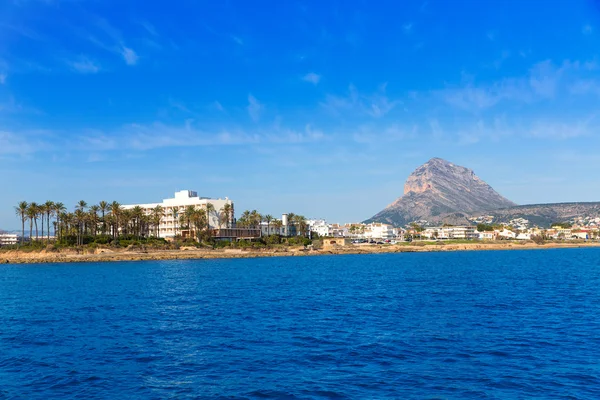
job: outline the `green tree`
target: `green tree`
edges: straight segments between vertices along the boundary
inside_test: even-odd
[[[100,210],[100,206],[98,205],[92,205],[89,209],[89,217],[91,225],[93,237],[97,236],[98,224],[99,220],[98,213]]]
[[[102,227],[102,234],[106,236],[107,228],[106,219],[105,217],[107,212],[109,212],[110,208],[110,204],[105,201],[100,201],[98,205],[101,213]]]
[[[283,224],[281,220],[276,219],[276,220],[273,221],[273,226],[275,230],[276,230],[278,235],[281,235],[281,230],[283,226]]]
[[[50,219],[54,212],[55,205],[53,201],[47,201],[44,205],[44,210],[46,214],[47,222],[47,241],[49,244],[50,240]],[[56,235],[56,230],[55,232],[55,237]]]
[[[20,217],[22,225],[21,245],[23,245],[25,229],[25,223],[27,219],[29,204],[25,201],[21,201],[15,208],[15,210],[16,214]]]
[[[221,212],[221,217],[225,222],[225,224],[226,228],[230,228],[233,220],[233,208],[231,204],[227,203],[222,207]]]
[[[38,230],[37,219],[39,215],[39,207],[37,203],[33,202],[29,204],[27,211],[27,216],[30,222],[30,240],[34,239],[33,238],[33,224],[35,224],[36,232],[36,241],[38,237]]]
[[[160,225],[162,220],[165,215],[165,213],[164,209],[161,205],[157,205],[157,206],[153,208],[151,215],[151,220],[152,224],[155,228],[155,237],[160,237]]]
[[[267,224],[267,235],[271,235],[271,229],[270,229],[272,221],[274,220],[274,217],[272,215],[268,214],[264,216],[263,219]]]
[[[57,236],[57,240],[60,240],[61,234],[62,236],[61,230],[61,226],[62,220],[61,216],[66,212],[66,208],[63,203],[59,202],[58,202],[54,204],[54,214],[56,219],[56,223],[58,231],[58,235],[55,227],[55,235]]]
[[[113,238],[115,239],[118,237],[119,233],[120,220],[121,214],[123,210],[121,206],[118,202],[114,201],[110,204],[110,211],[111,215],[113,218],[113,229],[112,227],[113,233]]]
[[[215,208],[213,204],[208,202],[206,205],[205,209],[206,211],[206,217],[207,229],[210,233],[211,228],[210,224],[211,212],[212,214],[215,210]]]
[[[173,219],[174,229],[174,236],[177,236],[177,224],[179,216],[179,211],[177,207],[173,207],[170,211],[170,215]]]

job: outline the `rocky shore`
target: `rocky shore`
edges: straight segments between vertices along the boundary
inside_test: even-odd
[[[100,262],[123,261],[196,259],[247,258],[287,256],[309,256],[339,254],[368,254],[414,252],[474,251],[489,250],[549,249],[556,248],[600,248],[600,243],[548,243],[539,245],[532,243],[476,243],[454,244],[386,245],[362,245],[342,246],[324,250],[306,249],[302,247],[269,248],[263,249],[198,249],[191,247],[174,250],[125,250],[97,249],[89,252],[75,249],[59,250],[24,251],[16,250],[0,251],[0,264],[62,263],[81,262]]]

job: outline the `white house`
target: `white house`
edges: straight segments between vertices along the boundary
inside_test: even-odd
[[[485,231],[481,232],[478,232],[479,238],[481,240],[496,240],[498,235],[498,233],[494,231]]]
[[[504,229],[500,231],[497,231],[498,234],[498,238],[505,239],[515,239],[516,237],[516,236],[515,232],[505,229]]]
[[[322,220],[308,220],[307,223],[311,232],[317,233],[319,236],[323,237],[330,236],[332,231],[331,226],[326,221],[321,219]]]

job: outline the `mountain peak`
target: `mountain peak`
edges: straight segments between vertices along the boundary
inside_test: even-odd
[[[490,186],[476,175],[471,169],[457,165],[440,158],[432,158],[424,164],[415,169],[407,179],[404,188],[403,195],[381,212],[374,216],[370,221],[377,221],[397,223],[404,223],[421,219],[431,219],[447,213],[460,212],[472,212],[513,206],[516,204],[501,196]]]

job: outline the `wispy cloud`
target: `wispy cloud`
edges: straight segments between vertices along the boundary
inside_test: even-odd
[[[412,22],[408,22],[403,25],[403,31],[407,34],[411,33],[413,29],[413,24]]]
[[[548,60],[533,65],[525,77],[506,78],[496,82],[482,85],[476,85],[471,82],[459,87],[445,89],[437,92],[447,104],[468,111],[477,112],[491,108],[505,101],[524,103],[529,103],[537,101],[555,99],[560,93],[577,94],[578,90],[571,90],[575,83],[581,81],[579,75],[598,68],[595,62],[582,62],[566,60],[561,64],[557,65]],[[578,86],[579,94],[583,86]],[[590,82],[585,83],[590,87]]]
[[[71,69],[77,72],[85,74],[93,74],[99,72],[101,68],[97,63],[91,60],[86,57],[79,57],[81,58],[71,61],[67,61],[67,63]]]
[[[313,84],[316,85],[318,84],[321,78],[321,76],[313,72],[311,72],[305,75],[304,75],[302,79],[305,81]]]
[[[582,28],[582,34],[586,35],[590,35],[592,34],[594,30],[592,26],[588,24],[584,24]]]
[[[213,103],[213,107],[217,110],[222,112],[225,111],[223,105],[218,101],[214,101]]]
[[[121,53],[127,65],[134,65],[138,62],[139,57],[133,49],[123,46],[121,50]]]
[[[367,95],[359,93],[357,89],[354,85],[350,85],[348,93],[346,96],[327,95],[326,100],[320,104],[327,110],[337,115],[347,112],[366,114],[372,117],[377,118],[384,116],[401,102],[397,100],[390,100],[386,94],[386,88],[387,84],[383,84],[379,88],[377,92]]]
[[[258,122],[260,120],[260,116],[264,108],[264,105],[259,102],[252,94],[248,94],[248,103],[247,110],[249,115],[254,122]]]
[[[6,73],[0,73],[0,84],[4,84],[6,83],[7,75]]]
[[[153,36],[159,36],[156,29],[155,29],[154,25],[147,21],[143,20],[138,22],[145,30]]]
[[[126,64],[132,66],[137,64],[139,57],[137,53],[132,48],[127,46],[119,30],[112,26],[108,21],[103,18],[97,18],[95,26],[102,32],[105,37],[109,38],[111,43],[109,44],[93,35],[88,35],[88,39],[97,46],[105,50],[119,55],[122,57]]]
[[[244,45],[244,41],[239,37],[234,35],[230,35],[231,40],[232,40],[239,45],[242,46]]]

